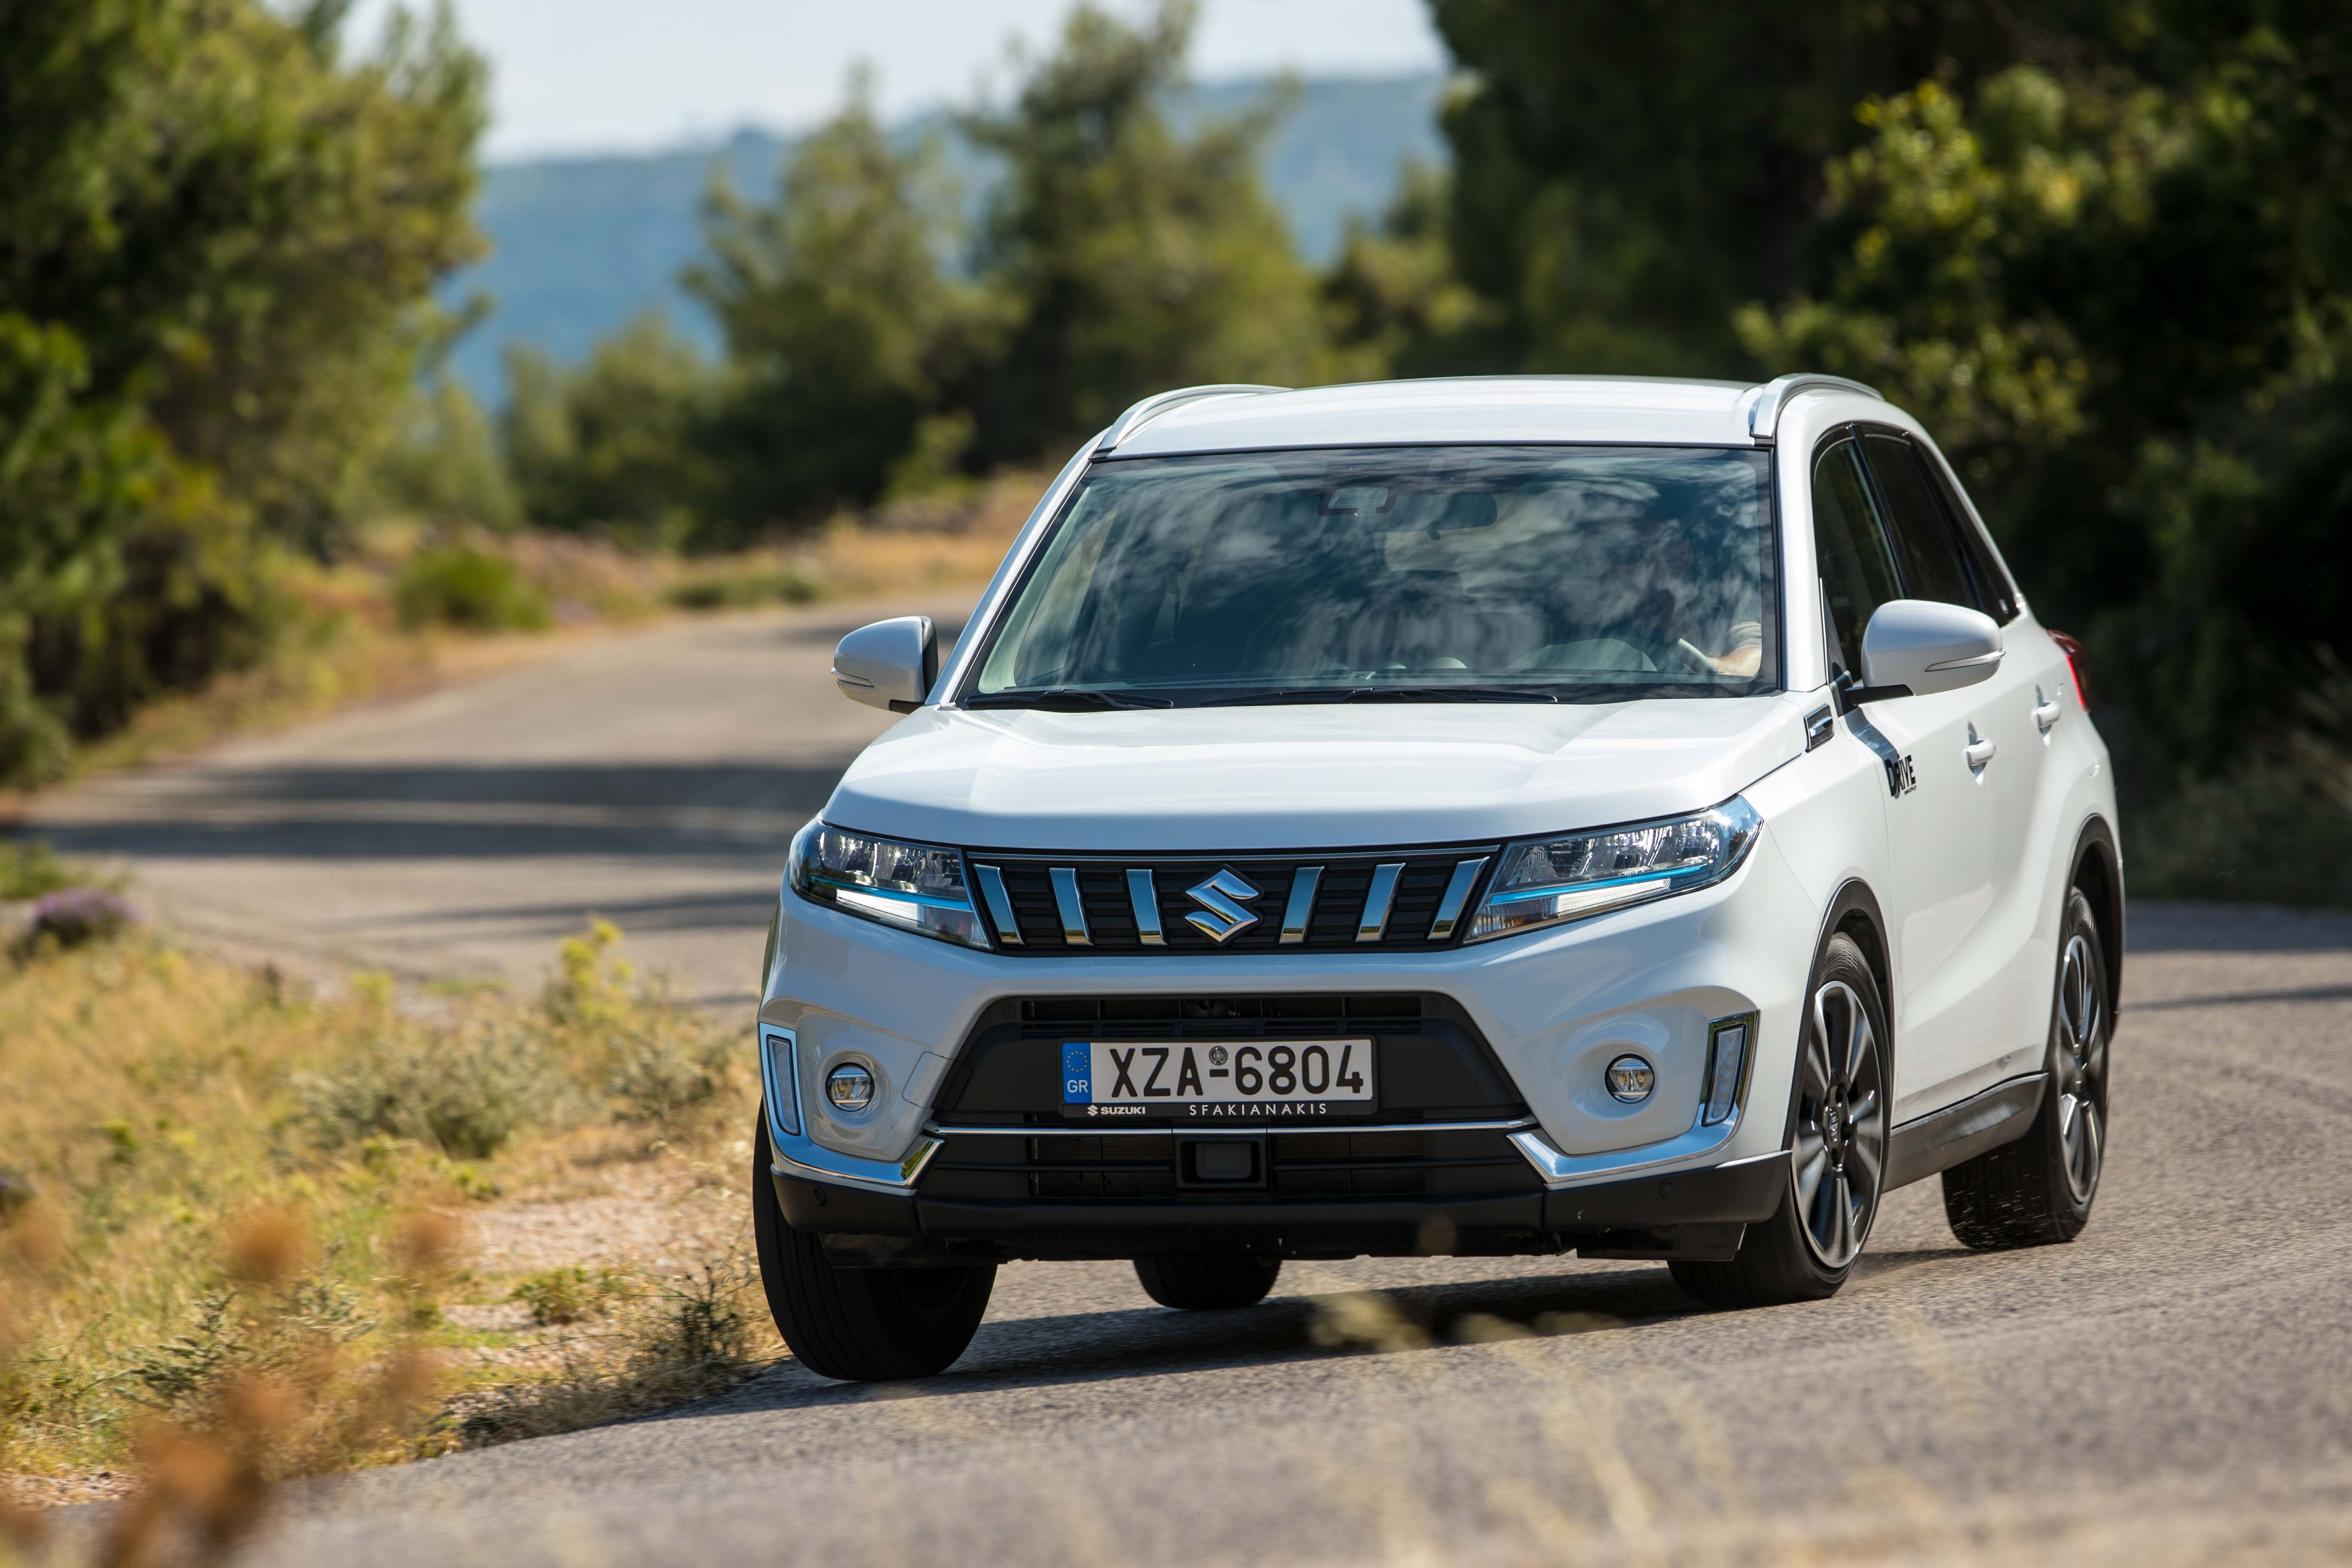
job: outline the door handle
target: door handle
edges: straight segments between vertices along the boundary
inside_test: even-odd
[[[2032,710],[2032,716],[2041,732],[2046,736],[2063,716],[2063,705],[2059,700],[2046,698],[2042,689],[2036,686],[2036,704]]]
[[[1969,742],[1964,748],[1964,756],[1973,774],[1979,774],[1998,752],[1996,742],[1979,737],[1972,723],[1968,730]]]

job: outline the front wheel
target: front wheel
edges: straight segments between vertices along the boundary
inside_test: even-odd
[[[1669,1270],[1684,1291],[1711,1307],[1745,1308],[1828,1298],[1841,1289],[1866,1239],[1881,1196],[1890,1119],[1886,1015],[1877,984],[1859,946],[1843,932],[1831,936],[1815,967],[1793,1089],[1790,1183],[1773,1216],[1748,1227],[1736,1256],[1728,1262],[1673,1261]]]
[[[993,1288],[994,1265],[907,1268],[845,1268],[829,1261],[820,1236],[798,1230],[786,1221],[774,1188],[764,1108],[754,1138],[752,1181],[755,1237],[764,1291],[777,1328],[801,1364],[820,1375],[844,1381],[895,1380],[937,1374],[956,1361],[973,1339]]]
[[[2050,1083],[2039,1112],[2024,1137],[1945,1171],[1942,1179],[1947,1218],[1957,1238],[1971,1248],[1989,1251],[2072,1240],[2086,1226],[2103,1168],[2107,1122],[2108,1047],[2113,1017],[2103,944],[2095,911],[2082,891],[2070,890],[2061,942],[2049,1049]]]

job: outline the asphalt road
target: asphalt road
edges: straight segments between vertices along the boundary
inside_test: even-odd
[[[1152,1307],[1123,1265],[1020,1265],[1003,1269],[988,1323],[950,1375],[897,1386],[830,1385],[786,1362],[725,1398],[638,1422],[296,1489],[257,1559],[278,1564],[1256,1562],[2310,1562],[2352,1557],[2352,918],[2145,905],[2133,912],[2105,1187],[2091,1228],[2074,1245],[1980,1258],[1951,1240],[1933,1182],[1894,1195],[1849,1288],[1830,1302],[1727,1315],[1694,1309],[1659,1266],[1571,1260],[1420,1260],[1289,1266],[1274,1301],[1239,1313],[1181,1314]],[[61,802],[48,820],[66,844],[130,855],[147,894],[204,929],[447,973],[522,971],[586,908],[614,914],[696,984],[721,995],[751,966],[782,831],[824,796],[830,772],[881,721],[824,690],[822,656],[842,617],[807,615],[667,629],[414,704],[351,717]]]
[[[411,700],[362,707],[298,731],[223,745],[184,763],[112,776],[41,801],[22,826],[64,852],[125,865],[142,910],[194,936],[233,951],[310,961],[322,969],[359,963],[416,978],[530,984],[550,969],[557,942],[596,916],[618,924],[635,960],[672,974],[680,995],[712,1002],[753,999],[759,957],[789,835],[822,805],[842,769],[893,717],[841,698],[828,675],[831,648],[845,632],[886,615],[931,614],[949,647],[976,595],[966,594],[681,623],[594,642],[553,658]]]

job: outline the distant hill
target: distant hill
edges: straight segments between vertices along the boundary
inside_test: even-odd
[[[677,286],[677,272],[698,252],[698,209],[714,165],[724,166],[740,190],[765,200],[795,139],[748,129],[721,143],[642,155],[537,159],[488,166],[476,219],[494,247],[488,259],[454,279],[446,294],[457,303],[479,291],[491,297],[493,312],[465,337],[453,356],[454,369],[482,398],[494,403],[503,397],[499,350],[509,342],[528,342],[568,363],[646,308],[659,306],[691,338],[715,350],[716,333],[705,312]],[[1445,156],[1434,119],[1444,79],[1433,74],[1390,79],[1323,79],[1305,80],[1296,107],[1267,148],[1265,174],[1304,253],[1320,262],[1336,252],[1349,213],[1376,214],[1393,190],[1399,166],[1409,155],[1435,163]],[[1169,106],[1179,125],[1245,107],[1267,89],[1265,80],[1236,80],[1189,89]],[[970,148],[951,142],[949,153],[975,206],[987,184],[988,168]],[[948,127],[946,116],[933,114],[901,128],[908,138]]]

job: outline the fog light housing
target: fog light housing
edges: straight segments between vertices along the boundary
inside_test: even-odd
[[[826,1078],[825,1089],[828,1100],[835,1109],[847,1112],[861,1112],[871,1105],[875,1092],[875,1079],[870,1069],[864,1065],[852,1062],[835,1067]]]
[[[1710,1027],[1709,1055],[1700,1119],[1702,1125],[1719,1125],[1735,1113],[1744,1094],[1748,1066],[1751,1058],[1757,1016],[1753,1013],[1716,1021]]]
[[[789,1030],[761,1026],[759,1030],[761,1064],[764,1095],[774,1131],[794,1138],[803,1135],[798,1078],[793,1063],[795,1036]]]
[[[1638,1104],[1649,1099],[1655,1087],[1655,1071],[1652,1064],[1642,1057],[1629,1054],[1621,1056],[1610,1062],[1604,1075],[1608,1090],[1614,1100],[1626,1104]]]

